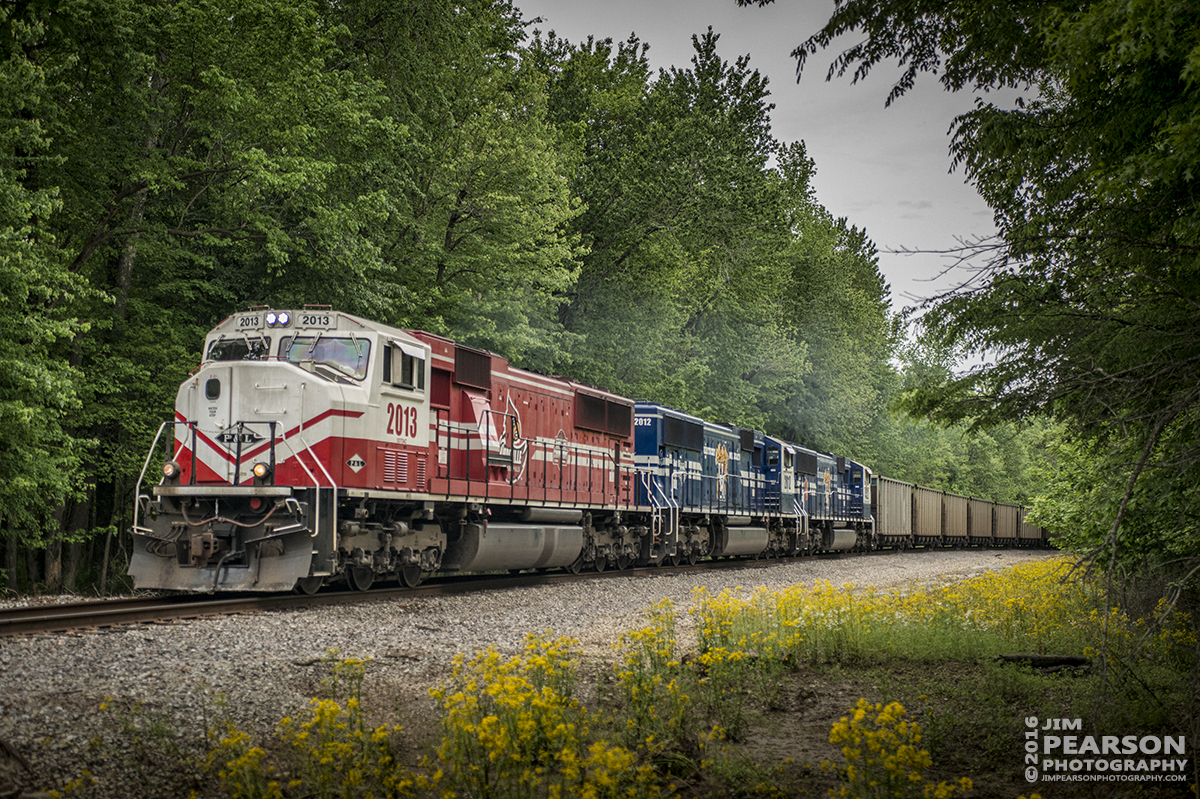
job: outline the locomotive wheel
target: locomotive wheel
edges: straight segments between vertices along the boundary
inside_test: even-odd
[[[694,549],[689,549],[686,555],[686,559],[687,565],[692,566],[696,565],[698,558],[698,552]]]
[[[566,567],[568,572],[572,574],[578,574],[582,571],[583,563],[583,555],[581,554],[576,560]]]
[[[620,555],[617,559],[616,566],[617,570],[624,570],[629,569],[632,563],[632,558],[627,555]]]
[[[398,571],[398,578],[401,585],[410,588],[414,588],[418,586],[422,579],[422,572],[419,564],[413,564],[401,567]]]
[[[598,573],[604,572],[607,565],[607,559],[603,554],[599,554],[595,557],[593,569]]]
[[[350,583],[356,590],[363,591],[367,591],[373,583],[375,575],[373,570],[367,568],[355,567],[349,570],[348,578]]]
[[[298,593],[302,593],[306,595],[313,595],[320,589],[323,584],[323,578],[319,576],[312,576],[298,579],[295,588]]]

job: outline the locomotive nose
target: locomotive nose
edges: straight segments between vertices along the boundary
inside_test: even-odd
[[[263,463],[273,472],[274,462],[266,448],[273,449],[287,419],[297,400],[292,395],[295,385],[278,362],[256,361],[252,363],[220,362],[204,366],[189,383],[179,405],[187,410],[187,421],[194,426],[196,454],[202,463],[196,474],[197,482],[239,484],[251,479],[261,480],[266,476],[253,473],[254,464]],[[190,430],[178,430],[179,445],[191,450]]]

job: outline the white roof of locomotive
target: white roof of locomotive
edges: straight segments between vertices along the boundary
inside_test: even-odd
[[[300,310],[258,307],[234,313],[213,327],[206,336],[205,354],[213,341],[240,337],[251,334],[256,335],[315,330],[364,334],[374,332],[393,340],[407,349],[411,347],[410,353],[424,358],[425,344],[404,330],[327,308],[307,308]],[[286,315],[287,322],[278,321]]]

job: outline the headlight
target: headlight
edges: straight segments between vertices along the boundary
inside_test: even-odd
[[[269,326],[273,326],[276,324],[278,317],[274,311],[271,311],[266,314],[266,321]]]
[[[255,478],[262,479],[266,477],[270,472],[270,466],[266,463],[259,462],[254,465],[252,471]]]
[[[173,461],[167,461],[162,468],[162,472],[165,478],[170,479],[174,479],[179,476],[181,469],[180,465]]]
[[[290,321],[290,315],[286,312],[279,312],[277,316],[279,326],[287,325]]]

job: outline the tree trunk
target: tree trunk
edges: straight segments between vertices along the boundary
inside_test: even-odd
[[[107,587],[109,561],[111,554],[111,544],[113,538],[112,529],[110,526],[105,536],[105,542],[99,580],[98,591],[101,597],[107,596]]]
[[[144,185],[134,196],[134,205],[130,213],[128,224],[131,233],[123,249],[118,262],[116,296],[114,309],[115,317],[119,320],[125,320],[127,313],[127,306],[132,284],[132,275],[137,253],[137,246],[140,235],[139,229],[142,223],[149,187]],[[155,149],[161,124],[156,114],[150,124],[151,131],[145,139],[145,149],[152,153]],[[151,87],[154,94],[160,92],[166,84],[166,79],[159,75],[154,75],[151,80]],[[160,54],[160,61],[164,60],[164,55]]]
[[[38,560],[35,549],[31,546],[26,545],[25,549],[25,553],[27,577],[30,585],[30,589],[33,590],[40,579],[41,573]]]
[[[148,188],[143,188],[134,195],[134,207],[130,214],[129,225],[134,231],[128,239],[122,251],[118,264],[117,288],[114,312],[116,319],[125,320],[127,313],[127,305],[131,289],[133,268],[136,258],[139,234],[136,230],[141,223],[148,194]]]
[[[46,538],[44,553],[44,570],[46,589],[47,593],[59,593],[62,589],[62,549],[64,521],[67,517],[66,499],[52,511]]]
[[[63,570],[63,590],[68,593],[77,593],[77,581],[83,546],[81,541],[70,541],[67,545],[67,550]]]
[[[118,477],[111,483],[112,503],[105,542],[103,559],[101,567],[100,580],[100,596],[108,596],[108,572],[111,559],[115,556],[112,550],[112,546],[114,539],[114,530],[117,537],[117,546],[123,550],[121,534],[121,526],[123,519],[119,498],[123,496],[125,492],[123,480]]]
[[[13,521],[10,517],[5,519],[6,539],[5,555],[6,587],[10,592],[17,592],[18,541]]]
[[[77,580],[83,552],[82,541],[78,539],[78,533],[87,531],[91,505],[91,490],[85,498],[75,503],[70,516],[70,521],[64,531],[70,537],[63,574],[63,588],[67,591],[73,593],[77,591]]]
[[[59,593],[62,588],[62,541],[57,532],[46,542],[45,552],[45,580],[47,593]]]

